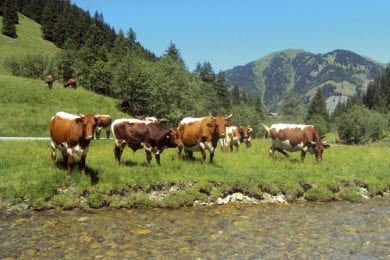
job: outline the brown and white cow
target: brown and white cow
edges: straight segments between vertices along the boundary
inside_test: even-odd
[[[47,77],[46,75],[45,82],[44,80],[45,84],[47,84],[49,89],[52,89],[52,85],[54,81],[54,77],[52,75],[48,75]]]
[[[94,114],[78,115],[69,114],[64,112],[59,112],[51,118],[50,125],[51,149],[52,168],[56,168],[56,149],[60,149],[67,168],[67,176],[70,176],[72,168],[74,162],[73,153],[79,154],[80,158],[79,168],[81,173],[85,172],[85,160],[87,155],[89,144],[92,139],[97,122],[97,120]]]
[[[228,119],[233,115],[231,114],[226,117],[222,115],[215,117],[210,114],[210,116],[197,118],[188,117],[181,120],[178,127],[182,142],[183,142],[184,151],[187,157],[193,158],[193,152],[200,151],[202,155],[202,162],[204,162],[206,158],[206,150],[208,150],[210,154],[210,163],[213,163],[214,152],[220,138],[224,138],[226,135],[226,127],[228,123]],[[179,147],[179,155],[181,154],[181,150]]]
[[[64,88],[72,88],[76,89],[77,85],[77,83],[75,79],[71,79],[67,80],[64,84]]]
[[[222,151],[233,151],[233,147],[236,147],[236,151],[240,150],[239,149],[241,137],[241,135],[238,130],[238,127],[236,126],[227,126],[226,129],[226,134],[224,138],[219,139]]]
[[[103,128],[105,130],[107,139],[109,139],[110,135],[110,131],[111,127],[112,119],[109,115],[96,115],[97,121],[97,126],[95,130],[95,133],[96,139],[100,139],[100,134]]]
[[[117,163],[119,164],[120,162],[121,155],[126,145],[130,147],[135,152],[136,150],[144,148],[146,154],[147,166],[149,166],[152,158],[152,153],[154,153],[158,165],[160,165],[160,155],[165,148],[181,147],[182,146],[178,131],[177,129],[164,126],[159,122],[148,121],[136,119],[117,119],[112,123],[111,128],[115,141],[114,155]]]
[[[314,154],[317,161],[318,162],[322,160],[322,155],[324,148],[329,148],[329,145],[322,142],[320,139],[318,132],[314,126],[310,125],[286,124],[281,123],[279,124],[273,124],[270,128],[263,124],[264,129],[265,128],[272,139],[272,145],[270,148],[269,152],[271,156],[273,155],[275,150],[281,153],[286,156],[288,156],[285,150],[291,152],[297,151],[301,151],[301,160],[304,161],[306,153],[307,152]]]
[[[251,127],[247,126],[239,126],[238,129],[238,131],[240,135],[240,143],[245,143],[247,148],[251,146],[251,135],[253,131]]]

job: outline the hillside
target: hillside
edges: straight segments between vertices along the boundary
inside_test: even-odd
[[[305,104],[308,104],[315,93],[317,87],[322,87],[327,100],[328,107],[331,111],[339,100],[344,101],[349,97],[357,93],[365,91],[368,81],[374,79],[385,67],[381,64],[352,52],[345,50],[337,50],[324,54],[314,54],[300,50],[287,50],[273,53],[242,66],[238,66],[226,71],[225,72],[230,89],[235,85],[252,95],[260,95],[263,99],[265,105],[269,111],[278,111],[280,103],[288,89],[292,89],[300,94]]]
[[[18,38],[14,39],[0,35],[0,112],[0,136],[49,136],[48,126],[50,118],[58,111],[65,111],[71,113],[86,113],[109,114],[114,118],[125,117],[129,117],[117,109],[120,100],[107,97],[85,90],[81,87],[75,90],[71,89],[64,89],[60,83],[55,81],[52,91],[48,89],[42,80],[37,80],[15,77],[4,67],[4,59],[8,57],[16,57],[38,53],[52,57],[59,49],[49,42],[42,39],[39,24],[24,16],[19,13],[19,19],[20,23],[17,27],[18,33]]]
[[[38,53],[42,55],[50,58],[54,56],[60,49],[56,47],[53,43],[42,39],[41,26],[37,23],[29,18],[20,13],[19,14],[19,23],[17,26],[18,37],[15,39],[0,34],[0,72],[3,76],[3,74],[11,74],[4,66],[4,60],[7,58],[18,58],[23,57],[29,54],[36,54]],[[2,25],[2,18],[0,15],[0,28]]]

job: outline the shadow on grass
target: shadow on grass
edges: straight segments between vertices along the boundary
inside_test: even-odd
[[[91,167],[85,166],[85,174],[86,176],[90,176],[92,185],[96,185],[99,181],[99,172]],[[66,176],[67,166],[64,160],[58,160],[56,163],[56,167],[59,169],[64,171],[64,175]],[[72,165],[71,174],[81,174],[81,173],[78,168],[79,168],[79,164],[80,163],[76,162]],[[78,170],[76,171],[75,172],[75,167]]]

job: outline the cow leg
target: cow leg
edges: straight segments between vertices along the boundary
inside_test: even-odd
[[[204,163],[206,158],[206,150],[202,149],[201,149],[202,163]],[[191,154],[192,156],[192,153]],[[211,157],[210,158],[211,160]]]
[[[303,163],[306,155],[306,152],[302,150],[301,153],[301,160]]]
[[[85,174],[86,172],[85,165],[86,159],[88,148],[88,146],[83,152],[81,156],[80,157],[79,170],[80,168],[80,174]]]
[[[96,128],[95,132],[95,136],[98,141],[100,138],[101,129],[100,128]]]
[[[281,153],[286,157],[288,158],[289,156],[283,149],[279,148],[275,148],[275,150]]]
[[[161,166],[160,161],[160,154],[158,151],[155,155],[156,163],[157,161],[158,166]]]
[[[120,163],[121,155],[124,149],[125,143],[120,143],[122,144],[115,144],[114,150],[114,154],[116,161],[116,162],[119,166]]]
[[[210,152],[210,163],[213,163],[214,153],[214,151]],[[204,159],[205,161],[205,158]]]
[[[69,178],[71,174],[72,168],[74,163],[74,159],[72,155],[72,152],[70,152],[69,154],[68,152],[67,159],[67,178]]]
[[[106,130],[106,136],[108,140],[110,137],[110,130]]]
[[[152,156],[152,152],[147,150],[145,150],[146,153],[147,167],[150,167]]]
[[[51,147],[51,153],[52,167],[53,169],[56,168],[56,148],[54,144],[52,142]]]

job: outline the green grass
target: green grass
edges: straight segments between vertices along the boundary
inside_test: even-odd
[[[16,27],[18,37],[15,39],[0,34],[0,74],[2,75],[11,73],[4,67],[4,60],[7,58],[20,58],[24,57],[28,54],[38,54],[52,58],[60,49],[56,47],[52,42],[46,41],[42,39],[42,33],[39,24],[27,17],[19,13],[19,23]],[[2,17],[0,17],[0,27],[2,24]]]
[[[114,118],[127,117],[129,116],[119,111],[117,108],[120,101],[85,90],[81,87],[75,89],[65,89],[59,84],[54,83],[52,90],[49,90],[43,81],[16,77],[8,75],[0,77],[0,119],[2,123],[0,125],[0,136],[49,136],[48,126],[51,117],[58,111],[63,111],[75,114],[83,113],[109,114]]]
[[[358,188],[363,187],[368,189],[368,195],[374,197],[388,191],[390,184],[390,161],[385,157],[390,151],[388,144],[378,144],[371,146],[334,146],[324,152],[324,160],[317,165],[313,155],[308,155],[304,163],[300,163],[300,153],[292,153],[289,159],[277,153],[273,159],[268,157],[269,140],[256,139],[250,149],[243,147],[237,152],[222,153],[218,148],[216,152],[214,164],[200,163],[200,153],[195,153],[196,161],[178,160],[176,149],[166,149],[161,156],[162,167],[157,166],[154,157],[150,168],[145,166],[145,153],[141,150],[134,153],[127,147],[123,153],[121,166],[115,163],[113,152],[113,140],[103,140],[92,141],[87,160],[88,175],[80,175],[79,168],[75,167],[69,181],[65,177],[65,168],[51,169],[49,150],[50,145],[49,141],[16,142],[12,141],[2,142],[0,150],[0,209],[17,208],[23,205],[37,209],[54,208],[69,209],[73,208],[128,207],[153,206],[172,208],[191,205],[195,200],[214,201],[219,197],[239,191],[254,197],[261,198],[264,192],[272,194],[285,194],[290,201],[305,199],[311,201],[328,201],[339,200],[362,201]],[[161,198],[156,200],[150,197],[152,193],[162,194]],[[57,162],[61,163],[63,159],[59,158]]]

